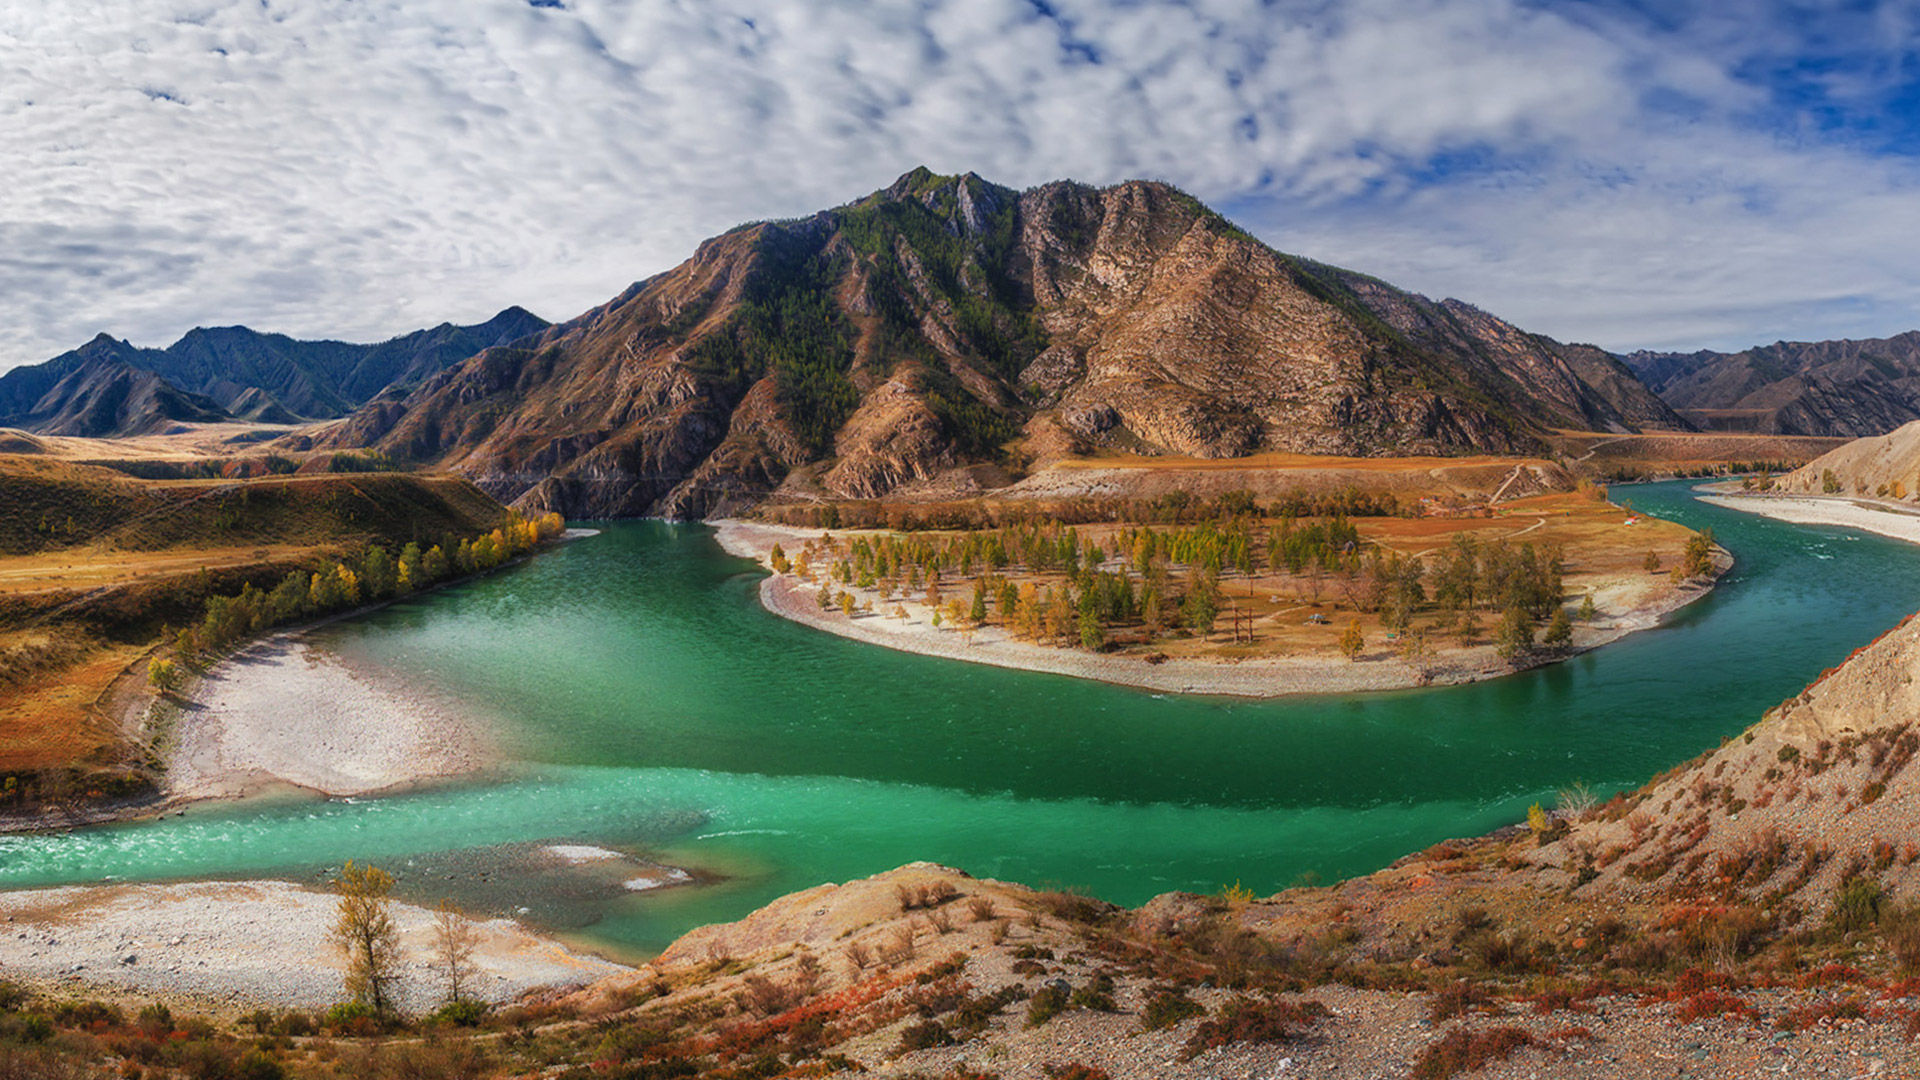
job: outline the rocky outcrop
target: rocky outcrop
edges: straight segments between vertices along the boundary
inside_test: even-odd
[[[405,395],[372,402],[326,436],[327,446],[373,445],[402,458],[448,466],[521,505],[579,516],[729,513],[766,496],[800,469],[822,497],[870,498],[915,488],[965,466],[1102,450],[1215,459],[1271,450],[1360,455],[1530,451],[1548,427],[1685,425],[1603,354],[1525,334],[1459,303],[1439,304],[1269,249],[1169,185],[1134,181],[1103,190],[1061,181],[1018,193],[973,176],[943,177],[919,169],[862,200],[800,220],[749,225],[704,243],[690,261],[539,337],[482,354]]]
[[[1608,893],[1628,896],[1715,895],[1725,902],[1795,903],[1804,911],[1820,912],[1839,885],[1874,861],[1875,878],[1892,892],[1911,895],[1920,888],[1920,862],[1911,841],[1916,813],[1920,813],[1920,772],[1911,767],[1920,745],[1915,719],[1920,713],[1920,620],[1909,619],[1773,710],[1745,734],[1652,782],[1611,813],[1592,816],[1529,858],[1538,865],[1558,867]]]

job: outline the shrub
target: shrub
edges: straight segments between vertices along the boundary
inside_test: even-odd
[[[1157,1030],[1175,1025],[1193,1017],[1206,1015],[1206,1009],[1178,989],[1162,989],[1155,991],[1143,1010],[1142,1021],[1146,1030]]]
[[[1878,921],[1885,898],[1885,891],[1878,881],[1864,876],[1855,876],[1846,880],[1836,891],[1834,901],[1827,917],[1827,928],[1834,933],[1843,936],[1861,932],[1871,927]]]
[[[382,1026],[373,1008],[367,1004],[356,1000],[337,1004],[329,1008],[324,1015],[321,1026],[334,1033],[359,1036],[379,1033]]]
[[[163,1039],[174,1030],[174,1019],[169,1008],[163,1004],[151,1004],[142,1008],[136,1016],[136,1027],[147,1037],[155,1039]],[[268,1023],[271,1023],[270,1015],[261,1010],[242,1021],[251,1024],[258,1017],[264,1014],[269,1017]]]
[[[1038,1026],[1043,1025],[1068,1007],[1070,999],[1070,991],[1060,984],[1049,984],[1033,994],[1029,1006],[1027,1021],[1028,1026]]]
[[[1492,1063],[1504,1060],[1522,1048],[1536,1044],[1537,1040],[1523,1029],[1511,1025],[1479,1031],[1469,1031],[1457,1028],[1439,1040],[1427,1046],[1416,1060],[1412,1072],[1413,1080],[1443,1080],[1464,1073],[1477,1071]]]
[[[1682,1002],[1675,1014],[1676,1020],[1682,1023],[1689,1023],[1702,1019],[1719,1017],[1752,1018],[1757,1016],[1757,1011],[1743,999],[1717,990],[1708,989],[1695,993]]]
[[[1112,905],[1085,895],[1066,891],[1055,891],[1036,894],[1033,898],[1035,905],[1064,921],[1090,925],[1099,923],[1118,909]]]
[[[771,1017],[787,1011],[800,1003],[801,996],[794,987],[784,983],[779,983],[760,975],[748,975],[744,981],[742,990],[736,995],[736,999],[743,1011],[753,1013],[763,1017]]]
[[[907,1027],[902,1033],[900,1045],[897,1053],[901,1054],[954,1044],[955,1040],[945,1027],[933,1020],[924,1020]]]
[[[1086,985],[1075,990],[1070,999],[1071,1007],[1103,1012],[1112,1012],[1117,1010],[1112,994],[1113,981],[1111,976],[1103,973],[1095,975]]]
[[[1783,1030],[1804,1031],[1823,1022],[1838,1020],[1857,1020],[1867,1017],[1867,1008],[1859,998],[1845,998],[1837,1000],[1824,1001],[1788,1010],[1775,1019],[1775,1026]]]
[[[283,1066],[256,1048],[242,1055],[229,1075],[235,1080],[285,1080],[286,1072]]]
[[[1659,925],[1674,932],[1676,945],[1687,956],[1697,959],[1738,959],[1750,955],[1760,947],[1769,931],[1774,928],[1774,919],[1759,909],[1744,904],[1725,907],[1699,907],[1683,909],[1665,916]]]
[[[1880,915],[1880,930],[1888,948],[1898,962],[1904,973],[1920,973],[1920,902],[1910,902],[1905,904],[1883,908]]]
[[[440,1024],[463,1027],[474,1027],[481,1023],[489,1011],[489,1007],[486,1003],[469,999],[461,999],[447,1002],[429,1016],[429,1021]]]
[[[1225,1005],[1218,1017],[1202,1022],[1182,1049],[1183,1058],[1190,1059],[1215,1048],[1238,1043],[1287,1043],[1301,1038],[1330,1013],[1322,1003],[1311,999],[1296,1003],[1240,997]]]
[[[1486,991],[1471,983],[1460,981],[1452,984],[1432,996],[1428,1004],[1427,1020],[1437,1023],[1456,1018],[1487,1004],[1492,999]]]
[[[312,1035],[317,1028],[312,1016],[302,1012],[290,1011],[279,1017],[272,1026],[271,1033],[277,1036],[302,1037]]]
[[[1026,989],[1018,984],[1001,988],[993,994],[967,1000],[958,1006],[951,1021],[952,1029],[956,1032],[971,1034],[984,1030],[992,1018],[998,1015],[1009,1005],[1028,996]]]

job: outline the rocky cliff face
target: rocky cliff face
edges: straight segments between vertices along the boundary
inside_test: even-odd
[[[1730,354],[1707,351],[1685,354],[1639,352],[1624,359],[1666,401],[1702,427],[1770,434],[1858,437],[1881,434],[1920,417],[1920,332],[1910,332],[1890,338],[1815,342],[1782,342]]]
[[[1019,193],[969,175],[943,178],[919,169],[870,197],[802,220],[749,225],[703,244],[690,261],[519,347],[493,350],[433,379],[404,400],[373,403],[327,436],[329,446],[364,445],[453,468],[521,506],[581,515],[709,516],[750,505],[788,481],[837,497],[878,497],[980,461],[1107,450],[1221,459],[1266,450],[1367,455],[1532,450],[1545,427],[1685,425],[1621,368],[1453,303],[1441,304],[1271,250],[1172,187],[1141,181],[1100,190],[1062,181]]]

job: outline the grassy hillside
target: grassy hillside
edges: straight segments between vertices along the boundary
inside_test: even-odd
[[[13,795],[96,797],[135,794],[152,783],[136,733],[126,729],[120,699],[141,686],[143,658],[167,631],[199,621],[210,597],[237,594],[243,587],[270,588],[290,571],[326,571],[336,559],[376,544],[394,553],[409,543],[434,544],[489,532],[508,522],[507,509],[462,479],[401,473],[281,476],[249,480],[147,481],[104,468],[36,457],[0,457],[0,591],[0,772],[14,778]]]
[[[0,502],[9,512],[0,516],[0,555],[22,555],[87,546],[130,551],[251,544],[317,544],[377,541],[398,544],[491,529],[505,520],[505,508],[462,479],[403,474],[320,475],[260,479],[147,483],[108,469],[39,458],[0,456]]]

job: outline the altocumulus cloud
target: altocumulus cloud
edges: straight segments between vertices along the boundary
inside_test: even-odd
[[[1814,27],[1789,6],[1736,19],[1678,3],[1657,22],[1601,4],[1546,6],[1503,0],[1352,0],[1345,2],[1054,0],[100,0],[0,8],[0,288],[0,367],[44,358],[102,330],[159,345],[194,325],[239,322],[293,333],[367,339],[519,303],[564,319],[686,256],[699,239],[744,220],[800,214],[870,191],[916,163],[1022,185],[1054,179],[1166,178],[1217,204],[1276,246],[1361,268],[1423,291],[1464,297],[1540,331],[1626,349],[1891,331],[1915,324],[1920,175],[1885,123],[1911,61],[1905,8],[1862,8]]]

